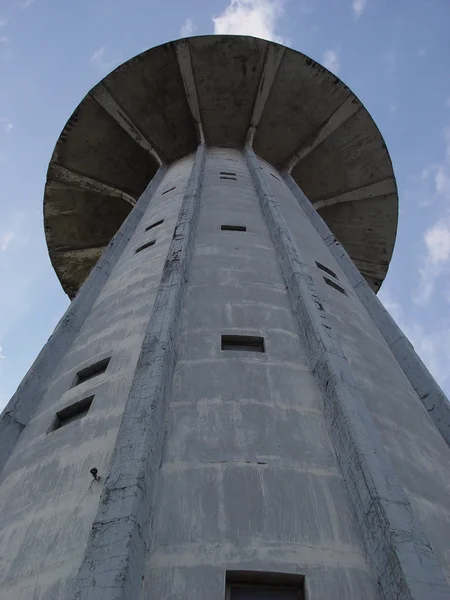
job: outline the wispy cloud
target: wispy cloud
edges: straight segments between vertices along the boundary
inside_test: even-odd
[[[25,10],[35,2],[35,0],[16,0],[15,4],[19,6],[21,9]]]
[[[0,117],[0,130],[1,128],[4,132],[8,133],[12,130],[13,126],[13,125],[9,118],[7,117]]]
[[[284,0],[231,0],[229,5],[225,9],[219,16],[213,18],[214,28],[214,34],[227,34],[250,35],[282,43],[283,39],[275,33],[277,23],[283,12]]]
[[[450,274],[450,126],[443,130],[443,137],[445,144],[445,153],[441,162],[426,168],[422,173],[422,179],[428,180],[432,177],[435,198],[441,203],[441,215],[437,221],[425,231],[423,236],[426,252],[419,269],[421,281],[420,291],[415,299],[420,305],[429,301],[435,291],[437,280],[445,274],[447,278]]]
[[[3,349],[1,345],[0,347],[0,360],[2,360],[6,358],[4,354],[3,353]]]
[[[5,252],[8,248],[13,240],[15,239],[16,235],[13,231],[8,231],[7,233],[3,234],[0,238],[0,251]]]
[[[119,53],[113,53],[109,52],[106,46],[102,46],[91,55],[90,61],[93,66],[103,72],[107,72],[112,70],[122,62],[122,55]]]
[[[331,71],[336,74],[340,71],[340,60],[339,55],[337,50],[333,49],[329,49],[324,52],[322,60],[324,66]]]
[[[362,14],[365,8],[366,4],[366,0],[353,0],[352,3],[352,7],[356,18],[359,18]]]
[[[186,18],[182,25],[181,26],[180,30],[180,34],[183,38],[184,37],[192,36],[195,32],[197,28],[192,18]]]
[[[0,18],[0,27],[3,27],[7,25],[7,20],[3,18]]]

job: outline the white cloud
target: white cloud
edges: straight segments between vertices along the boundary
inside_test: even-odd
[[[322,60],[324,66],[331,71],[336,74],[340,71],[340,61],[339,56],[337,50],[329,49],[324,52]]]
[[[192,18],[186,18],[182,25],[180,29],[180,34],[183,38],[184,37],[192,36],[195,32],[197,28]]]
[[[226,34],[249,35],[283,43],[283,39],[275,33],[277,22],[283,13],[284,0],[231,0],[229,5],[225,9],[222,14],[213,18],[215,34]]]
[[[122,57],[119,53],[111,54],[108,53],[106,46],[103,46],[96,50],[90,58],[91,64],[101,71],[105,72],[109,72],[117,66],[122,62]]]
[[[442,216],[431,226],[427,228],[423,236],[426,252],[419,269],[421,282],[420,291],[415,299],[420,304],[424,304],[429,301],[435,290],[437,281],[442,275],[450,276],[450,126],[443,130],[443,138],[445,142],[445,156],[441,162],[426,168],[422,174],[422,179],[430,179],[430,175],[433,174],[434,194],[435,200],[440,201],[442,208]]]
[[[366,0],[353,0],[352,5],[353,10],[356,17],[357,18],[359,18],[364,10],[366,5]]]
[[[1,345],[0,347],[0,360],[1,360],[6,358],[4,354],[3,353],[3,349]]]
[[[13,231],[8,231],[8,232],[1,236],[0,239],[0,248],[2,252],[6,251],[13,240],[15,239],[16,235]]]
[[[12,130],[13,126],[12,122],[10,121],[8,117],[0,117],[0,128],[4,130],[7,134],[8,133]]]

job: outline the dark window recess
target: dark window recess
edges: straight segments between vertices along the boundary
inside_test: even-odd
[[[221,340],[221,350],[227,350],[248,351],[255,352],[265,352],[264,339],[265,338],[257,336],[235,335],[222,335]]]
[[[64,426],[73,421],[83,418],[88,412],[92,403],[94,396],[89,397],[81,400],[67,407],[56,413],[54,420],[48,432],[56,430]]]
[[[145,231],[148,231],[160,225],[164,222],[164,219],[162,219],[152,224],[147,227],[146,227]]]
[[[144,244],[136,249],[135,253],[138,253],[145,249],[150,247],[154,245],[156,241],[157,240],[152,240]]]
[[[232,172],[220,172],[220,179],[225,179],[232,180],[236,181],[236,173]]]
[[[226,600],[304,600],[304,576],[292,574],[256,572],[244,571],[228,571],[226,579]]]
[[[278,181],[281,181],[277,176],[270,172],[270,175]]]
[[[303,598],[300,591],[294,588],[272,587],[259,585],[255,586],[232,585],[229,589],[227,600],[299,600]]]
[[[316,263],[317,267],[328,274],[336,279],[339,279],[337,275],[332,270],[327,267],[316,261]]]
[[[98,362],[83,369],[77,373],[74,383],[72,387],[80,384],[90,379],[100,375],[105,372],[110,361],[110,357],[109,357]]]
[[[324,281],[330,286],[342,293],[342,294],[347,295],[345,289],[335,282],[330,279],[326,277],[323,277]]]
[[[246,227],[245,226],[233,225],[222,225],[221,228],[222,231],[239,231],[244,232],[246,231]]]
[[[176,186],[173,187],[168,189],[161,193],[163,194],[160,195],[164,195],[176,189]]]

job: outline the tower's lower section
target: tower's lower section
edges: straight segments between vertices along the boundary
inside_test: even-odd
[[[7,600],[48,600],[56,598],[141,600],[225,600],[227,579],[252,586],[275,585],[282,599],[283,588],[302,591],[309,600],[408,598],[432,600],[449,598],[450,560],[450,454],[441,421],[437,428],[368,311],[347,271],[334,255],[298,201],[307,202],[292,184],[251,152],[202,148],[157,174],[79,293],[2,418],[4,467],[0,475],[0,598]],[[99,481],[89,472],[95,466]]]

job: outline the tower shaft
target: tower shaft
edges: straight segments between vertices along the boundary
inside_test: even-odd
[[[435,423],[410,382],[418,373],[416,354],[405,342],[398,352],[399,333],[343,250],[295,183],[252,152],[200,146],[197,152],[159,170],[98,263],[23,382],[2,420],[4,468],[0,474],[0,597],[10,600],[69,598],[83,600],[156,598],[225,599],[226,578],[240,571],[292,574],[310,597],[324,600],[393,598],[448,599],[450,519],[446,406],[441,403]],[[430,378],[428,390],[438,403],[440,390]],[[89,469],[97,468],[100,480],[93,479]]]

